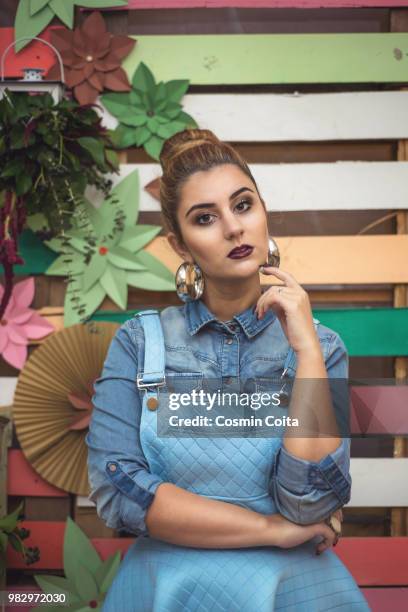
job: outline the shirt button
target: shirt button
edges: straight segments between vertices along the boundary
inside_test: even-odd
[[[115,464],[111,464],[109,465],[109,469],[111,472],[115,472],[117,470],[117,466]]]
[[[232,338],[228,338],[226,342],[229,346],[231,344],[233,343],[233,339]]]

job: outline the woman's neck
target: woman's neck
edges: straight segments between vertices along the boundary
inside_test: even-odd
[[[242,312],[250,307],[255,305],[262,293],[262,288],[257,277],[257,282],[252,284],[246,291],[242,291],[243,283],[238,287],[233,288],[214,286],[205,281],[205,287],[203,295],[201,298],[208,309],[216,316],[219,321],[229,321],[233,316]]]

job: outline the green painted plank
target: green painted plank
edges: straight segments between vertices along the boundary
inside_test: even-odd
[[[58,256],[59,255],[44,245],[44,244],[30,229],[25,229],[19,237],[18,241],[19,247],[19,252],[25,263],[22,265],[18,265],[14,266],[14,275],[37,275],[44,274],[47,269]]]
[[[163,35],[133,36],[138,43],[123,63],[130,79],[141,60],[147,64],[155,76],[156,80],[189,79],[193,85],[306,83],[403,82],[408,81],[408,33],[359,34],[289,34],[279,35],[259,34],[195,35]]]
[[[372,308],[368,307],[359,309],[314,309],[313,314],[321,323],[336,331],[341,337],[345,343],[350,356],[408,356],[408,308]],[[97,321],[112,321],[123,323],[141,310],[132,310],[120,312],[98,310],[90,319]]]

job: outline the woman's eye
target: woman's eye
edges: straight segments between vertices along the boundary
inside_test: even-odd
[[[214,222],[209,220],[209,219],[214,216],[209,213],[206,213],[199,216],[195,218],[195,223],[203,225],[208,225],[213,223]],[[251,208],[252,204],[250,200],[245,199],[240,201],[236,204],[236,208],[240,207],[239,210],[244,212],[250,208]],[[242,205],[247,205],[247,207],[242,209]]]

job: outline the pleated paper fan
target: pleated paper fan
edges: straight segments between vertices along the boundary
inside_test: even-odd
[[[33,467],[45,480],[66,491],[81,495],[89,495],[89,486],[87,474],[87,448],[85,440],[92,409],[93,383],[101,374],[109,345],[120,324],[105,322],[90,322],[85,324],[78,324],[62,330],[49,337],[33,352],[19,375],[13,403],[13,417],[19,442],[26,457]]]

